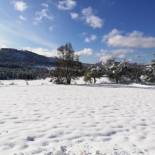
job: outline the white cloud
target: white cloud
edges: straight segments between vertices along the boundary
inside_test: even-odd
[[[107,43],[109,46],[125,48],[155,48],[155,37],[150,36],[146,36],[141,32],[137,31],[133,31],[133,32],[126,34],[122,34],[124,33],[116,29],[113,29],[110,33],[104,36],[102,41]]]
[[[90,7],[86,8],[85,7],[82,11],[83,18],[87,24],[91,27],[95,29],[98,28],[102,28],[102,27],[104,23],[104,21],[99,17],[95,15],[94,16],[93,9]]]
[[[100,28],[102,28],[104,24],[104,20],[99,17],[95,15],[93,10],[92,7],[88,7],[83,9],[82,10],[80,14],[75,12],[71,12],[70,15],[72,19],[78,19],[85,22],[87,25],[95,29]]]
[[[97,38],[97,36],[93,34],[92,35],[86,36],[84,41],[87,43],[89,43],[94,42]]]
[[[75,53],[76,54],[80,56],[91,56],[93,54],[93,50],[90,48],[85,48]]]
[[[71,10],[75,7],[77,3],[76,4],[76,0],[60,0],[58,3],[58,9],[63,10]]]
[[[134,51],[131,49],[123,49],[109,50],[110,51],[103,49],[101,49],[100,53],[97,54],[98,58],[99,56],[99,61],[103,63],[105,63],[109,60],[118,58],[121,59],[125,59],[128,53],[130,53]]]
[[[4,42],[0,42],[0,49],[3,48],[7,48],[7,46]]]
[[[72,19],[78,19],[79,18],[79,14],[75,12],[71,12],[70,15]]]
[[[20,20],[25,21],[27,20],[24,16],[20,15],[19,18]]]
[[[19,1],[14,1],[13,5],[14,3],[14,8],[18,11],[22,12],[26,10],[28,7],[27,3],[23,2],[25,1],[17,0]]]
[[[49,57],[57,57],[58,55],[57,54],[57,50],[53,50],[51,51],[47,49],[43,48],[35,48],[27,47],[23,49],[30,51],[31,51],[37,54]]]
[[[52,20],[54,19],[53,15],[49,13],[49,12],[48,8],[44,8],[40,11],[37,11],[35,14],[35,19],[34,24],[38,24],[38,23],[42,22],[43,19]]]

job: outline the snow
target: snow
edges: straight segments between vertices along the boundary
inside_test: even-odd
[[[93,85],[87,85],[83,84],[79,85],[74,84],[70,86],[62,85],[55,85],[49,82],[49,78],[45,80],[27,81],[18,80],[10,81],[1,81],[0,84],[0,155],[31,155],[35,154],[44,155],[49,155],[53,154],[60,155],[76,154],[83,155],[87,154],[126,155],[155,155],[155,86],[146,86],[134,84],[130,85],[101,84]]]

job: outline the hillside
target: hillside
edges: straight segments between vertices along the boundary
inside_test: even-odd
[[[0,50],[0,66],[5,67],[13,67],[14,65],[17,66],[24,66],[22,67],[28,66],[26,67],[31,66],[36,66],[40,65],[45,66],[55,66],[56,64],[56,60],[58,59],[54,58],[51,58],[39,55],[35,53],[28,51],[24,50],[20,50],[8,48],[3,48],[1,49]]]

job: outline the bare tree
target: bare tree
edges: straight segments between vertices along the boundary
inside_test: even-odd
[[[71,44],[69,43],[68,43],[64,45],[59,47],[58,50],[59,59],[58,62],[57,67],[55,71],[56,83],[71,84],[71,80],[77,77],[78,77],[80,70],[80,69],[82,66],[80,62],[79,61],[79,57],[76,55],[74,50],[73,49]]]

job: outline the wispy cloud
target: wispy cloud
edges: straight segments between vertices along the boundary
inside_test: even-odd
[[[49,6],[49,4],[45,3],[43,3],[40,5],[46,8],[50,7]]]
[[[32,42],[33,44],[37,44],[39,46],[44,47],[48,49],[55,49],[57,48],[57,44],[53,43],[46,38],[43,37],[37,34],[32,31],[28,30],[27,32],[27,30],[23,30],[20,26],[9,23],[7,23],[7,28],[5,25],[1,24],[0,25],[0,29],[4,31],[9,34],[9,35],[14,37],[17,38],[21,38],[22,40],[26,40]],[[13,45],[13,41],[12,39],[12,43]]]
[[[49,29],[50,32],[52,32],[54,28],[53,26],[50,26]]]
[[[23,21],[26,21],[27,20],[26,17],[22,16],[24,15],[19,15],[19,19]]]
[[[89,48],[85,48],[75,53],[78,55],[81,56],[89,56],[93,55],[93,49]]]
[[[75,7],[77,3],[76,0],[60,0],[58,3],[58,9],[63,10],[71,10]]]
[[[38,24],[39,23],[43,21],[41,20],[45,20],[43,19],[48,20],[53,20],[54,18],[52,14],[50,12],[49,14],[49,9],[48,8],[44,8],[39,11],[35,12],[35,15],[34,24]]]
[[[155,37],[149,36],[145,36],[142,32],[136,31],[134,31],[130,33],[125,34],[122,32],[116,29],[113,29],[110,33],[104,36],[102,41],[106,43],[107,45],[115,47],[132,48],[155,48]]]
[[[27,3],[21,0],[18,0],[13,2],[15,10],[22,12],[26,10],[28,7]]]

